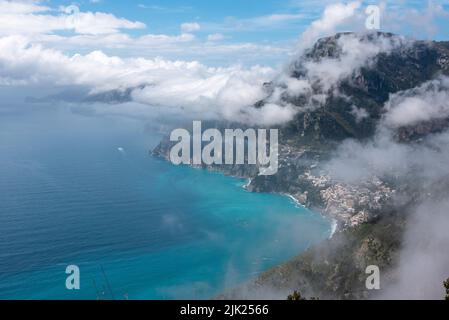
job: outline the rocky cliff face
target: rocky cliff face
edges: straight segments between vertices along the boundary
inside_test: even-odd
[[[297,79],[309,79],[313,88],[313,96],[323,94],[327,97],[326,101],[313,110],[299,113],[293,121],[286,126],[284,130],[285,136],[298,139],[304,143],[315,140],[326,143],[330,140],[340,140],[348,138],[362,139],[372,136],[384,111],[384,105],[392,94],[414,88],[442,74],[449,75],[449,42],[430,42],[405,40],[397,36],[386,33],[377,33],[366,36],[358,36],[351,34],[337,34],[336,36],[319,40],[315,46],[293,64],[291,70],[291,76]],[[342,43],[348,38],[356,37],[362,47],[366,43],[381,47],[384,42],[388,43],[388,47],[375,54],[371,54],[366,61],[340,78],[338,82],[327,85],[323,84],[324,79],[308,74],[313,67],[319,66],[321,61],[335,61],[336,64],[346,62],[341,58],[342,52]],[[287,95],[283,98],[300,108],[307,99],[306,95],[300,95],[294,98]],[[363,112],[356,112],[362,108]],[[349,48],[347,50],[358,50]]]

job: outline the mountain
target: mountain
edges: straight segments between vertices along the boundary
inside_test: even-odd
[[[326,59],[337,61],[341,60],[342,50],[338,42],[343,39],[356,37],[360,44],[386,41],[391,43],[392,48],[372,56],[369,62],[356,69],[325,91],[321,83],[324,79],[317,79],[312,84],[314,88],[313,95],[324,94],[328,96],[326,102],[311,112],[300,113],[285,127],[284,132],[287,137],[298,138],[301,143],[313,140],[324,142],[349,138],[363,139],[372,136],[384,111],[384,105],[392,94],[416,87],[442,74],[449,75],[449,42],[410,41],[391,34],[378,32],[378,33],[359,36],[351,33],[341,33],[331,37],[321,39],[299,59],[292,63],[290,73],[293,78],[299,79],[308,77],[308,72],[305,65],[311,61],[318,63]],[[303,94],[294,98],[287,96],[283,98],[295,106],[300,106],[308,99]],[[362,119],[358,119],[354,111],[353,106],[363,107],[367,114]]]
[[[323,298],[358,299],[371,297],[376,294],[365,289],[365,266],[376,265],[386,272],[386,277],[394,278],[394,268],[398,263],[399,252],[403,246],[403,237],[409,223],[410,214],[423,201],[431,199],[438,201],[449,188],[449,179],[429,177],[408,171],[392,170],[399,157],[390,164],[375,158],[379,153],[385,158],[399,150],[405,154],[418,154],[439,148],[433,137],[446,131],[449,126],[449,107],[444,98],[437,101],[435,97],[448,94],[449,58],[449,42],[421,41],[410,40],[393,34],[377,32],[366,34],[342,33],[318,40],[314,46],[300,54],[286,69],[283,75],[264,86],[266,98],[256,104],[255,108],[263,108],[266,104],[274,103],[295,108],[297,112],[293,119],[280,127],[279,172],[272,176],[260,176],[252,166],[202,166],[210,170],[219,170],[231,175],[250,178],[247,189],[254,192],[273,192],[289,194],[302,204],[313,209],[334,220],[338,225],[338,231],[330,240],[271,270],[242,287],[225,294],[222,298],[252,298],[283,297],[295,290],[300,290],[303,295]],[[352,180],[342,176],[343,172],[351,171],[350,163],[366,150],[367,145],[371,147],[373,167],[358,169],[359,162],[354,162],[354,171],[362,171],[364,178]],[[152,153],[167,158],[171,145],[166,138]],[[404,168],[425,166],[423,172],[429,169],[427,163],[410,162],[405,155]],[[399,114],[400,109],[417,105],[413,112]],[[363,150],[352,155],[351,150]],[[427,105],[427,99],[434,99]],[[417,116],[410,120],[410,114]]]

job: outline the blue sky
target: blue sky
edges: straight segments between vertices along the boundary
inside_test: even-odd
[[[84,11],[99,11],[112,13],[117,16],[146,23],[148,27],[147,31],[154,33],[176,33],[180,23],[187,21],[196,21],[202,24],[204,29],[201,33],[209,31],[222,31],[227,21],[233,22],[233,18],[242,22],[242,26],[235,30],[224,29],[236,40],[254,40],[261,41],[286,40],[297,36],[314,20],[319,18],[325,6],[339,1],[319,0],[224,0],[219,1],[203,0],[129,0],[125,1],[113,0],[95,0],[69,1],[51,0],[47,2],[56,6],[74,4],[79,6]],[[399,8],[423,10],[427,7],[429,2],[443,6],[447,11],[449,7],[449,1],[398,0],[394,1],[363,1],[363,5],[386,3],[387,8],[395,9]],[[284,15],[286,19],[282,22],[265,27],[257,28],[249,26],[245,28],[244,21],[271,16],[274,15]],[[449,18],[447,24],[443,24],[441,33],[445,33],[444,27],[449,27]],[[340,1],[345,3],[350,1]]]
[[[314,18],[318,18],[324,5],[322,1],[314,1],[302,6],[292,1],[256,0],[225,0],[221,1],[199,0],[192,1],[180,0],[161,1],[157,0],[134,0],[128,1],[102,0],[95,3],[88,1],[79,2],[80,8],[85,10],[111,12],[115,15],[144,22],[148,27],[147,31],[154,33],[175,34],[179,32],[179,24],[188,21],[195,21],[201,24],[203,29],[198,33],[205,35],[209,32],[223,32],[236,41],[259,41],[286,40],[297,36]],[[286,21],[266,27],[258,27],[250,25],[247,20],[265,17],[276,14],[285,15]],[[234,20],[242,21],[237,30],[232,30]],[[71,3],[66,1],[54,2],[58,4],[65,5]],[[287,15],[292,15],[290,20]],[[229,20],[229,26],[226,25]]]
[[[11,35],[27,35],[30,42],[59,50],[67,54],[86,54],[100,49],[104,54],[125,57],[139,57],[151,59],[158,57],[171,60],[198,61],[209,66],[226,66],[238,64],[248,66],[257,64],[275,67],[284,64],[294,52],[304,32],[313,27],[314,22],[323,18],[328,10],[338,1],[329,0],[177,0],[164,1],[160,0],[80,0],[76,1],[58,0],[0,0],[0,36]],[[417,1],[389,0],[385,1],[345,1],[337,2],[344,6],[357,2],[357,11],[338,23],[334,23],[331,10],[329,20],[333,27],[321,29],[314,37],[327,36],[339,31],[365,31],[365,8],[372,3],[382,7],[381,30],[426,39],[449,40],[449,0]],[[81,24],[73,24],[64,8],[77,5],[81,13]],[[18,3],[23,5],[20,10],[15,7]]]
[[[188,56],[192,59],[203,61],[213,65],[223,63],[229,64],[235,61],[246,64],[251,61],[273,65],[286,58],[288,50],[294,47],[302,32],[314,21],[320,18],[326,6],[336,2],[327,0],[288,0],[284,1],[266,0],[224,0],[220,1],[200,0],[130,0],[126,1],[108,0],[83,0],[75,1],[49,0],[42,3],[52,8],[71,5],[77,5],[82,12],[99,12],[110,13],[117,17],[144,23],[147,27],[126,30],[126,34],[135,37],[143,36],[147,34],[175,36],[181,34],[180,25],[184,23],[196,23],[201,27],[193,32],[188,32],[195,36],[195,41],[206,41],[211,38],[224,45],[258,45],[278,48],[278,52],[273,52],[271,57],[267,54],[262,56],[232,55],[226,60],[224,55],[218,56],[199,57],[195,55]],[[388,17],[382,26],[384,31],[390,31],[420,38],[449,39],[449,16],[437,16],[433,13],[425,14],[430,2],[436,8],[449,11],[449,1],[409,1],[396,0],[392,1],[363,1],[360,10],[363,14],[363,8],[370,4],[380,4],[385,6],[385,13]],[[346,31],[359,30],[363,27],[361,21],[354,25],[348,24],[335,31]],[[154,54],[178,59],[179,55],[155,50]],[[132,50],[122,51],[119,55],[133,55]],[[431,19],[433,27],[430,32],[427,21]],[[406,17],[410,12],[414,13],[407,21]],[[81,52],[85,52],[91,48],[81,48]],[[423,27],[419,26],[422,13]],[[110,48],[103,48],[107,53],[111,52]],[[414,26],[407,26],[408,21]],[[148,52],[138,54],[150,54]]]

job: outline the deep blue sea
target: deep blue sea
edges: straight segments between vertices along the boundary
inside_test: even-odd
[[[261,272],[299,253],[309,246],[328,238],[331,224],[319,215],[297,206],[287,196],[268,194],[256,194],[245,191],[242,186],[246,181],[184,166],[178,167],[149,155],[149,150],[156,145],[160,137],[145,126],[142,121],[116,117],[79,115],[63,108],[46,110],[0,113],[0,299],[166,299],[206,299],[256,276]],[[66,267],[73,264],[80,267],[81,290],[71,292],[65,288]]]

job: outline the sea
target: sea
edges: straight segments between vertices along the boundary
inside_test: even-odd
[[[162,139],[159,131],[142,119],[115,115],[87,114],[72,108],[14,106],[14,108],[0,110],[0,299],[104,299],[113,300],[136,299],[209,299],[256,277],[261,273],[287,260],[329,237],[332,227],[329,220],[297,204],[285,195],[247,192],[243,187],[248,181],[186,166],[176,166],[164,160],[150,156],[149,152]],[[79,271],[79,289],[71,290],[66,287],[68,266],[76,266]]]

